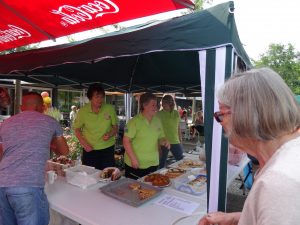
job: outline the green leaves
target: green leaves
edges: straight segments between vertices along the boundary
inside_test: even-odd
[[[282,45],[284,44],[275,44],[273,43],[269,45],[269,48],[266,53],[260,55],[260,59],[258,61],[254,61],[254,63],[257,68],[262,67],[269,67],[271,68],[280,74],[289,87],[290,87],[294,94],[299,95],[300,93],[300,52],[296,51],[292,44]]]

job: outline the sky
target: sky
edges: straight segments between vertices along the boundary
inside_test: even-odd
[[[272,43],[286,45],[290,43],[294,46],[297,51],[300,51],[300,31],[299,27],[300,17],[300,1],[296,0],[234,0],[235,11],[234,13],[240,39],[247,53],[251,59],[258,60],[260,55],[264,53],[268,50],[268,46]],[[166,13],[141,19],[134,20],[126,23],[121,23],[122,26],[129,26],[144,22],[148,20],[158,19],[159,20],[176,16],[183,14],[180,12],[176,12]],[[98,29],[95,31],[88,31],[72,37],[77,40],[81,40],[93,36],[103,34]],[[40,47],[58,44],[66,42],[65,38],[59,38],[55,43],[47,41],[42,43]],[[205,5],[205,8],[211,7],[218,4],[229,1],[230,0],[213,0],[213,3],[209,5]],[[105,30],[110,31],[109,27]]]
[[[250,58],[257,60],[259,56],[267,51],[269,44],[273,43],[286,45],[290,43],[294,46],[297,51],[300,51],[300,31],[299,27],[300,17],[300,1],[296,0],[234,0],[235,12],[235,19],[240,39],[246,51]],[[228,1],[222,0],[213,0],[213,4],[208,7]]]

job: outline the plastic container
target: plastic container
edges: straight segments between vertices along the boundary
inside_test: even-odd
[[[62,176],[65,177],[65,172],[64,170],[75,165],[74,164],[73,160],[71,164],[62,164],[57,162],[51,161],[53,160],[48,160],[46,166],[46,171],[50,171],[51,170],[55,171],[58,176]]]
[[[179,191],[194,195],[200,195],[206,192],[207,188],[207,184],[206,179],[207,181],[207,177],[205,174],[201,174],[195,175],[191,173],[187,173],[173,180],[174,188]]]
[[[246,154],[242,152],[237,152],[233,153],[229,153],[228,158],[228,163],[232,165],[239,165],[239,164],[245,156]]]
[[[231,144],[229,144],[228,157],[228,163],[232,165],[239,165],[239,164],[242,160],[245,157],[246,153],[242,151],[238,148],[235,146]]]
[[[100,179],[100,170],[98,170],[93,167],[91,167],[83,165],[79,165],[65,169],[66,174],[66,178],[67,182],[74,185],[79,187],[83,189],[85,189],[90,186],[96,184]]]

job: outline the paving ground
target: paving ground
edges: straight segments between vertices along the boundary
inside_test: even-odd
[[[226,211],[229,212],[233,212],[242,211],[243,206],[249,192],[248,189],[245,194],[244,196],[243,192],[244,191],[240,189],[241,183],[241,181],[236,180],[232,182],[227,191],[227,200]]]

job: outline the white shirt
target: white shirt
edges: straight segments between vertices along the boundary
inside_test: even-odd
[[[70,116],[69,116],[72,123],[74,121],[77,113],[75,111],[71,111],[70,114]]]
[[[250,192],[247,198],[238,224],[241,225],[293,225],[300,224],[300,136],[282,145],[261,170],[257,176]]]

